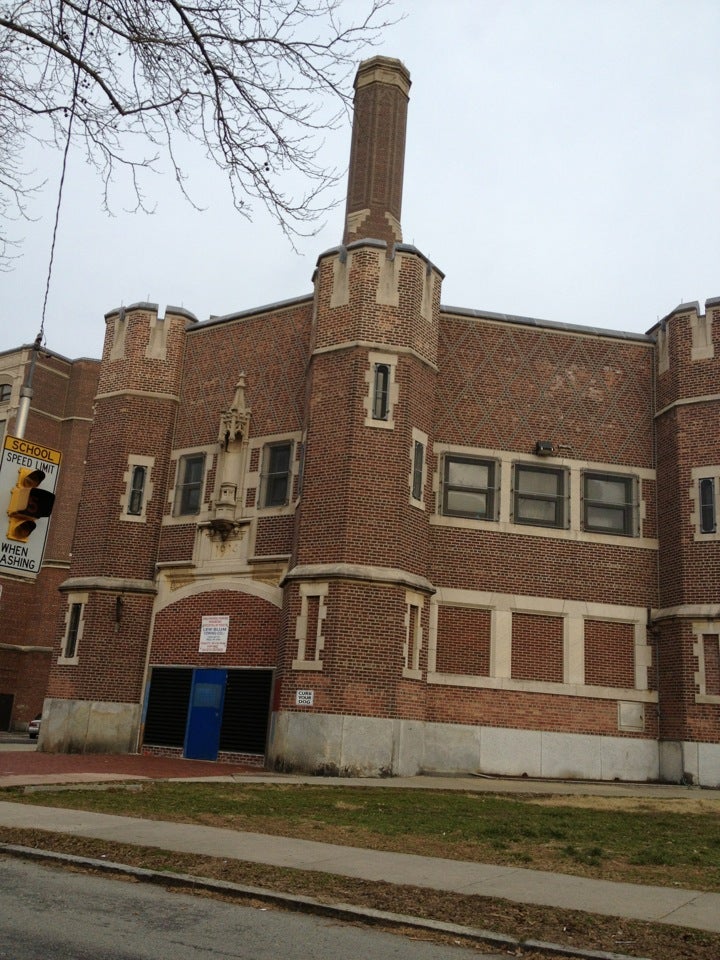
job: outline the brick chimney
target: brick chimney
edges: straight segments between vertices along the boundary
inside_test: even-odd
[[[347,198],[344,243],[370,238],[384,240],[389,246],[402,240],[400,219],[401,213],[408,96],[411,76],[400,60],[378,56],[361,63],[355,81],[354,115]]]

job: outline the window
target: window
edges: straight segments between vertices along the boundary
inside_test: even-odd
[[[11,383],[0,383],[0,403],[9,402],[11,395]]]
[[[701,478],[699,482],[700,526],[700,533],[715,533],[717,529],[715,497],[715,482],[713,478]]]
[[[495,479],[496,475],[496,462],[461,456],[447,455],[444,462],[443,503],[443,513],[447,515],[481,519],[495,519],[496,515],[495,505],[496,501]]]
[[[368,355],[368,364],[363,376],[368,389],[362,403],[365,415],[364,425],[378,429],[391,430],[395,429],[394,411],[399,399],[399,388],[397,382],[397,374],[398,356],[390,353],[381,353],[371,351]]]
[[[75,658],[77,651],[83,605],[79,602],[75,602],[70,605],[67,630],[65,641],[64,658],[69,659]]]
[[[412,498],[417,501],[422,500],[424,467],[424,454],[425,450],[424,445],[421,441],[415,439],[414,445],[412,476]]]
[[[202,500],[205,460],[205,454],[194,454],[183,456],[180,460],[178,466],[178,481],[176,489],[175,510],[175,515],[194,515],[199,513]]]
[[[635,524],[634,520],[636,513],[634,498],[635,480],[631,477],[624,477],[611,474],[583,473],[583,522],[585,530],[603,533],[631,536],[635,534]]]
[[[132,470],[127,510],[128,514],[135,516],[140,516],[142,511],[147,470],[146,466],[135,465]]]
[[[374,370],[372,419],[379,420],[385,421],[389,418],[390,402],[390,384],[391,378],[390,365],[385,363],[376,363]]]
[[[566,499],[566,471],[561,468],[543,467],[515,464],[514,512],[515,523],[554,527],[565,527],[567,518]]]
[[[261,506],[266,507],[282,506],[288,503],[290,489],[292,441],[269,444],[265,447],[264,456],[264,466],[262,478],[262,491]]]

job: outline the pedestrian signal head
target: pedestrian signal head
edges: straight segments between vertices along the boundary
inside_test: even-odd
[[[38,519],[50,516],[56,497],[52,492],[38,488],[45,478],[45,473],[40,469],[19,468],[17,484],[12,488],[8,510],[9,521],[6,539],[22,542],[26,542],[36,527]]]

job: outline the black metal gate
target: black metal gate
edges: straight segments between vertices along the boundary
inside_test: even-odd
[[[271,670],[228,669],[220,734],[219,751],[264,755],[266,748],[273,674]],[[185,748],[187,725],[194,669],[190,668],[156,666],[152,668],[144,727],[143,743],[149,745]]]

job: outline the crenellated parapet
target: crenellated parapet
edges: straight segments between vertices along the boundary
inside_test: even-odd
[[[662,410],[675,403],[720,395],[720,298],[714,298],[706,301],[705,312],[701,313],[699,302],[682,303],[665,317],[651,332],[655,335],[657,344],[657,409]]]
[[[150,392],[154,394],[176,393],[180,380],[185,344],[186,328],[198,322],[193,314],[179,307],[168,307],[162,315],[156,303],[139,302],[105,314],[106,327],[102,371],[98,391],[100,395],[124,391]]]
[[[412,351],[423,361],[435,366],[437,359],[437,334],[443,273],[412,245],[394,244],[389,253],[384,242],[365,240],[328,251],[319,258],[315,276],[316,294],[316,319],[313,349],[316,353],[345,347],[382,345],[390,349]]]

